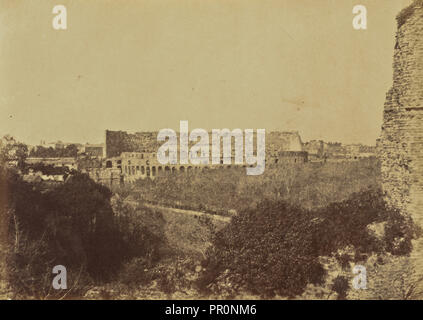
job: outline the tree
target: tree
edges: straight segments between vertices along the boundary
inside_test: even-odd
[[[208,252],[203,265],[206,269],[200,282],[200,288],[210,288],[217,293],[226,286],[219,285],[228,281],[232,287],[237,287],[252,293],[271,297],[275,295],[290,297],[301,295],[308,284],[322,285],[326,280],[324,266],[319,257],[334,257],[341,266],[347,266],[351,263],[365,263],[370,255],[386,255],[405,256],[411,252],[411,241],[418,235],[412,222],[404,218],[399,212],[387,207],[380,190],[367,190],[352,195],[349,199],[331,204],[324,208],[309,210],[289,205],[282,201],[262,201],[257,207],[244,210],[234,217],[229,225],[217,233],[213,241],[213,246]],[[343,278],[338,278],[332,287],[340,299],[346,298],[348,287]],[[384,236],[379,236],[368,226],[384,222],[386,227]],[[338,254],[350,247],[351,254]]]
[[[5,135],[0,141],[0,162],[3,164],[7,164],[11,162],[16,162],[17,167],[20,169],[25,169],[25,161],[28,156],[28,146],[23,143],[16,141],[15,138],[9,135]]]
[[[204,275],[208,280],[203,279],[203,287],[217,282],[217,278],[226,273],[231,279],[231,283],[255,294],[271,297],[278,295],[291,297],[301,294],[309,283],[319,284],[323,283],[325,272],[318,260],[318,253],[314,248],[314,233],[317,225],[306,210],[290,206],[283,202],[271,202],[265,201],[260,203],[257,209],[249,209],[235,217],[229,225],[217,234],[214,240],[214,248],[208,252],[208,258],[204,263],[209,273]]]

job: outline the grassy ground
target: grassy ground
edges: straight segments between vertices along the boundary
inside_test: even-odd
[[[272,200],[284,200],[289,203],[309,209],[324,207],[331,203],[347,199],[351,194],[367,188],[376,188],[380,186],[380,168],[377,159],[364,159],[359,161],[332,163],[310,163],[299,165],[289,164],[266,168],[264,174],[259,176],[246,176],[244,168],[219,169],[198,173],[192,173],[159,177],[153,181],[149,179],[139,180],[136,184],[136,191],[134,195],[138,198],[167,206],[177,206],[188,209],[224,214],[231,210],[241,211],[248,208],[254,208],[257,204],[265,199]]]
[[[268,168],[262,176],[246,176],[244,169],[213,170],[191,175],[175,175],[164,178],[140,181],[131,189],[127,189],[123,192],[125,199],[129,194],[141,212],[146,200],[150,203],[170,207],[178,207],[205,212],[226,214],[229,210],[234,209],[239,212],[248,208],[255,208],[261,200],[282,200],[309,209],[322,208],[333,202],[345,200],[352,194],[370,188],[380,187],[379,164],[374,158],[355,162],[317,164],[313,163],[300,166],[290,165]],[[115,293],[112,298],[165,299],[163,298],[186,299],[211,298],[204,296],[197,290],[195,283],[202,271],[200,265],[207,249],[212,243],[212,238],[216,231],[224,227],[225,223],[216,220],[175,211],[170,208],[156,208],[152,205],[147,212],[138,216],[143,220],[148,219],[145,214],[151,216],[152,211],[163,218],[160,228],[166,244],[163,257],[159,263],[141,275],[134,274],[132,282],[137,284],[137,279],[154,274],[146,283],[133,286],[123,285],[121,281],[113,282],[106,291]],[[140,268],[139,263],[135,261],[132,266],[121,271],[129,274]],[[253,299],[258,297],[240,291],[236,298],[247,297]],[[99,293],[94,291],[94,297],[99,297]],[[305,297],[309,298],[309,294],[305,292]]]

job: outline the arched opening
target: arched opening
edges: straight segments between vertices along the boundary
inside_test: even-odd
[[[141,166],[141,174],[144,175],[145,175],[145,167],[143,166]]]
[[[185,167],[181,166],[179,170],[181,171],[179,172],[184,172],[185,171]]]
[[[189,166],[187,169],[187,171],[192,171],[192,166]]]
[[[162,166],[159,166],[158,169],[158,175],[161,175],[163,170]]]
[[[156,176],[156,168],[154,165],[152,168],[152,176]]]
[[[166,174],[170,173],[170,167],[168,166],[165,167],[165,172]]]
[[[150,169],[151,171],[150,167],[146,167],[147,176],[150,177]]]
[[[175,173],[176,172],[176,168],[174,167],[172,167],[172,173]]]
[[[108,160],[107,162],[106,160],[106,168],[112,168],[112,161]]]

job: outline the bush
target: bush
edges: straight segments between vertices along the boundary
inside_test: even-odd
[[[278,295],[292,297],[302,293],[308,283],[321,284],[324,278],[324,271],[318,260],[318,252],[314,250],[313,239],[314,231],[317,225],[306,210],[290,206],[282,202],[275,203],[269,202],[264,202],[255,210],[248,210],[237,215],[228,226],[217,234],[214,240],[214,248],[208,252],[208,256],[203,265],[206,271],[199,283],[203,290],[212,287],[218,277],[225,272],[231,276],[232,284],[253,293],[267,297]]]
[[[203,263],[206,269],[198,283],[201,290],[221,293],[219,283],[229,281],[232,286],[257,294],[268,297],[276,295],[291,297],[302,294],[308,284],[322,284],[325,280],[325,270],[318,257],[331,256],[339,259],[339,263],[345,267],[352,261],[365,261],[372,253],[392,253],[399,236],[403,239],[403,244],[397,254],[407,255],[411,249],[411,239],[416,236],[411,223],[396,211],[387,208],[380,190],[367,190],[353,195],[347,200],[330,204],[328,207],[314,210],[308,210],[290,205],[282,201],[277,202],[265,201],[259,204],[256,209],[248,209],[236,216],[228,226],[217,233],[213,241],[214,247],[207,252],[207,258]],[[388,225],[384,238],[379,238],[370,230],[369,224],[384,222]],[[342,299],[345,295],[342,279],[337,279],[333,288]],[[353,247],[353,256],[338,253]]]
[[[161,203],[167,206],[204,211],[219,214],[234,209],[238,212],[251,208],[255,208],[259,202],[264,200],[277,201],[283,200],[290,204],[299,205],[306,209],[323,208],[334,202],[339,202],[349,198],[352,193],[368,188],[378,188],[380,184],[380,175],[379,162],[375,159],[361,159],[360,161],[336,163],[321,163],[289,164],[266,168],[265,172],[258,176],[246,176],[245,168],[215,169],[198,172],[196,171],[185,174],[173,174],[165,176],[158,176],[154,180],[146,179],[137,181],[135,194],[142,199],[154,203]]]
[[[1,200],[0,215],[1,229],[0,246],[6,249],[8,281],[16,293],[23,296],[48,297],[57,297],[64,294],[51,289],[51,283],[53,278],[52,269],[55,265],[65,265],[68,276],[68,287],[72,288],[72,295],[81,295],[87,286],[94,282],[103,282],[112,279],[123,264],[133,258],[143,257],[148,261],[158,261],[157,247],[160,242],[159,236],[152,233],[145,226],[138,224],[133,216],[123,213],[116,215],[112,208],[110,200],[112,194],[109,189],[92,181],[86,174],[74,174],[64,183],[43,193],[34,186],[21,180],[20,176],[8,170],[0,170],[0,194]]]
[[[337,295],[338,300],[345,300],[347,296],[347,294],[349,287],[349,283],[348,279],[342,276],[339,276],[335,278],[333,283],[332,286],[332,290],[337,293],[338,297]]]

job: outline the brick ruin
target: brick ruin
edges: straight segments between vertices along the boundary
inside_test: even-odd
[[[155,153],[163,142],[157,142],[157,136],[158,132],[144,132],[128,133],[125,131],[118,131],[106,130],[106,139],[105,143],[106,147],[106,157],[118,157],[123,152],[128,152]],[[303,150],[301,138],[297,131],[280,132],[274,131],[276,132],[266,132],[266,151],[270,153],[274,153],[290,151],[297,152],[302,152]],[[194,143],[190,142],[190,146]]]
[[[398,27],[394,52],[393,71],[393,85],[387,94],[384,107],[382,131],[379,143],[379,150],[381,159],[383,188],[387,195],[386,199],[390,205],[402,211],[405,215],[409,215],[418,226],[423,227],[423,0],[416,0],[408,7],[403,10],[397,17]],[[410,262],[415,270],[415,276],[423,275],[423,238],[413,241],[413,250],[410,258]]]
[[[123,152],[157,152],[158,149],[162,143],[157,141],[157,136],[158,132],[139,132],[131,134],[124,131],[116,131],[106,130],[106,158],[114,157],[118,157]]]

